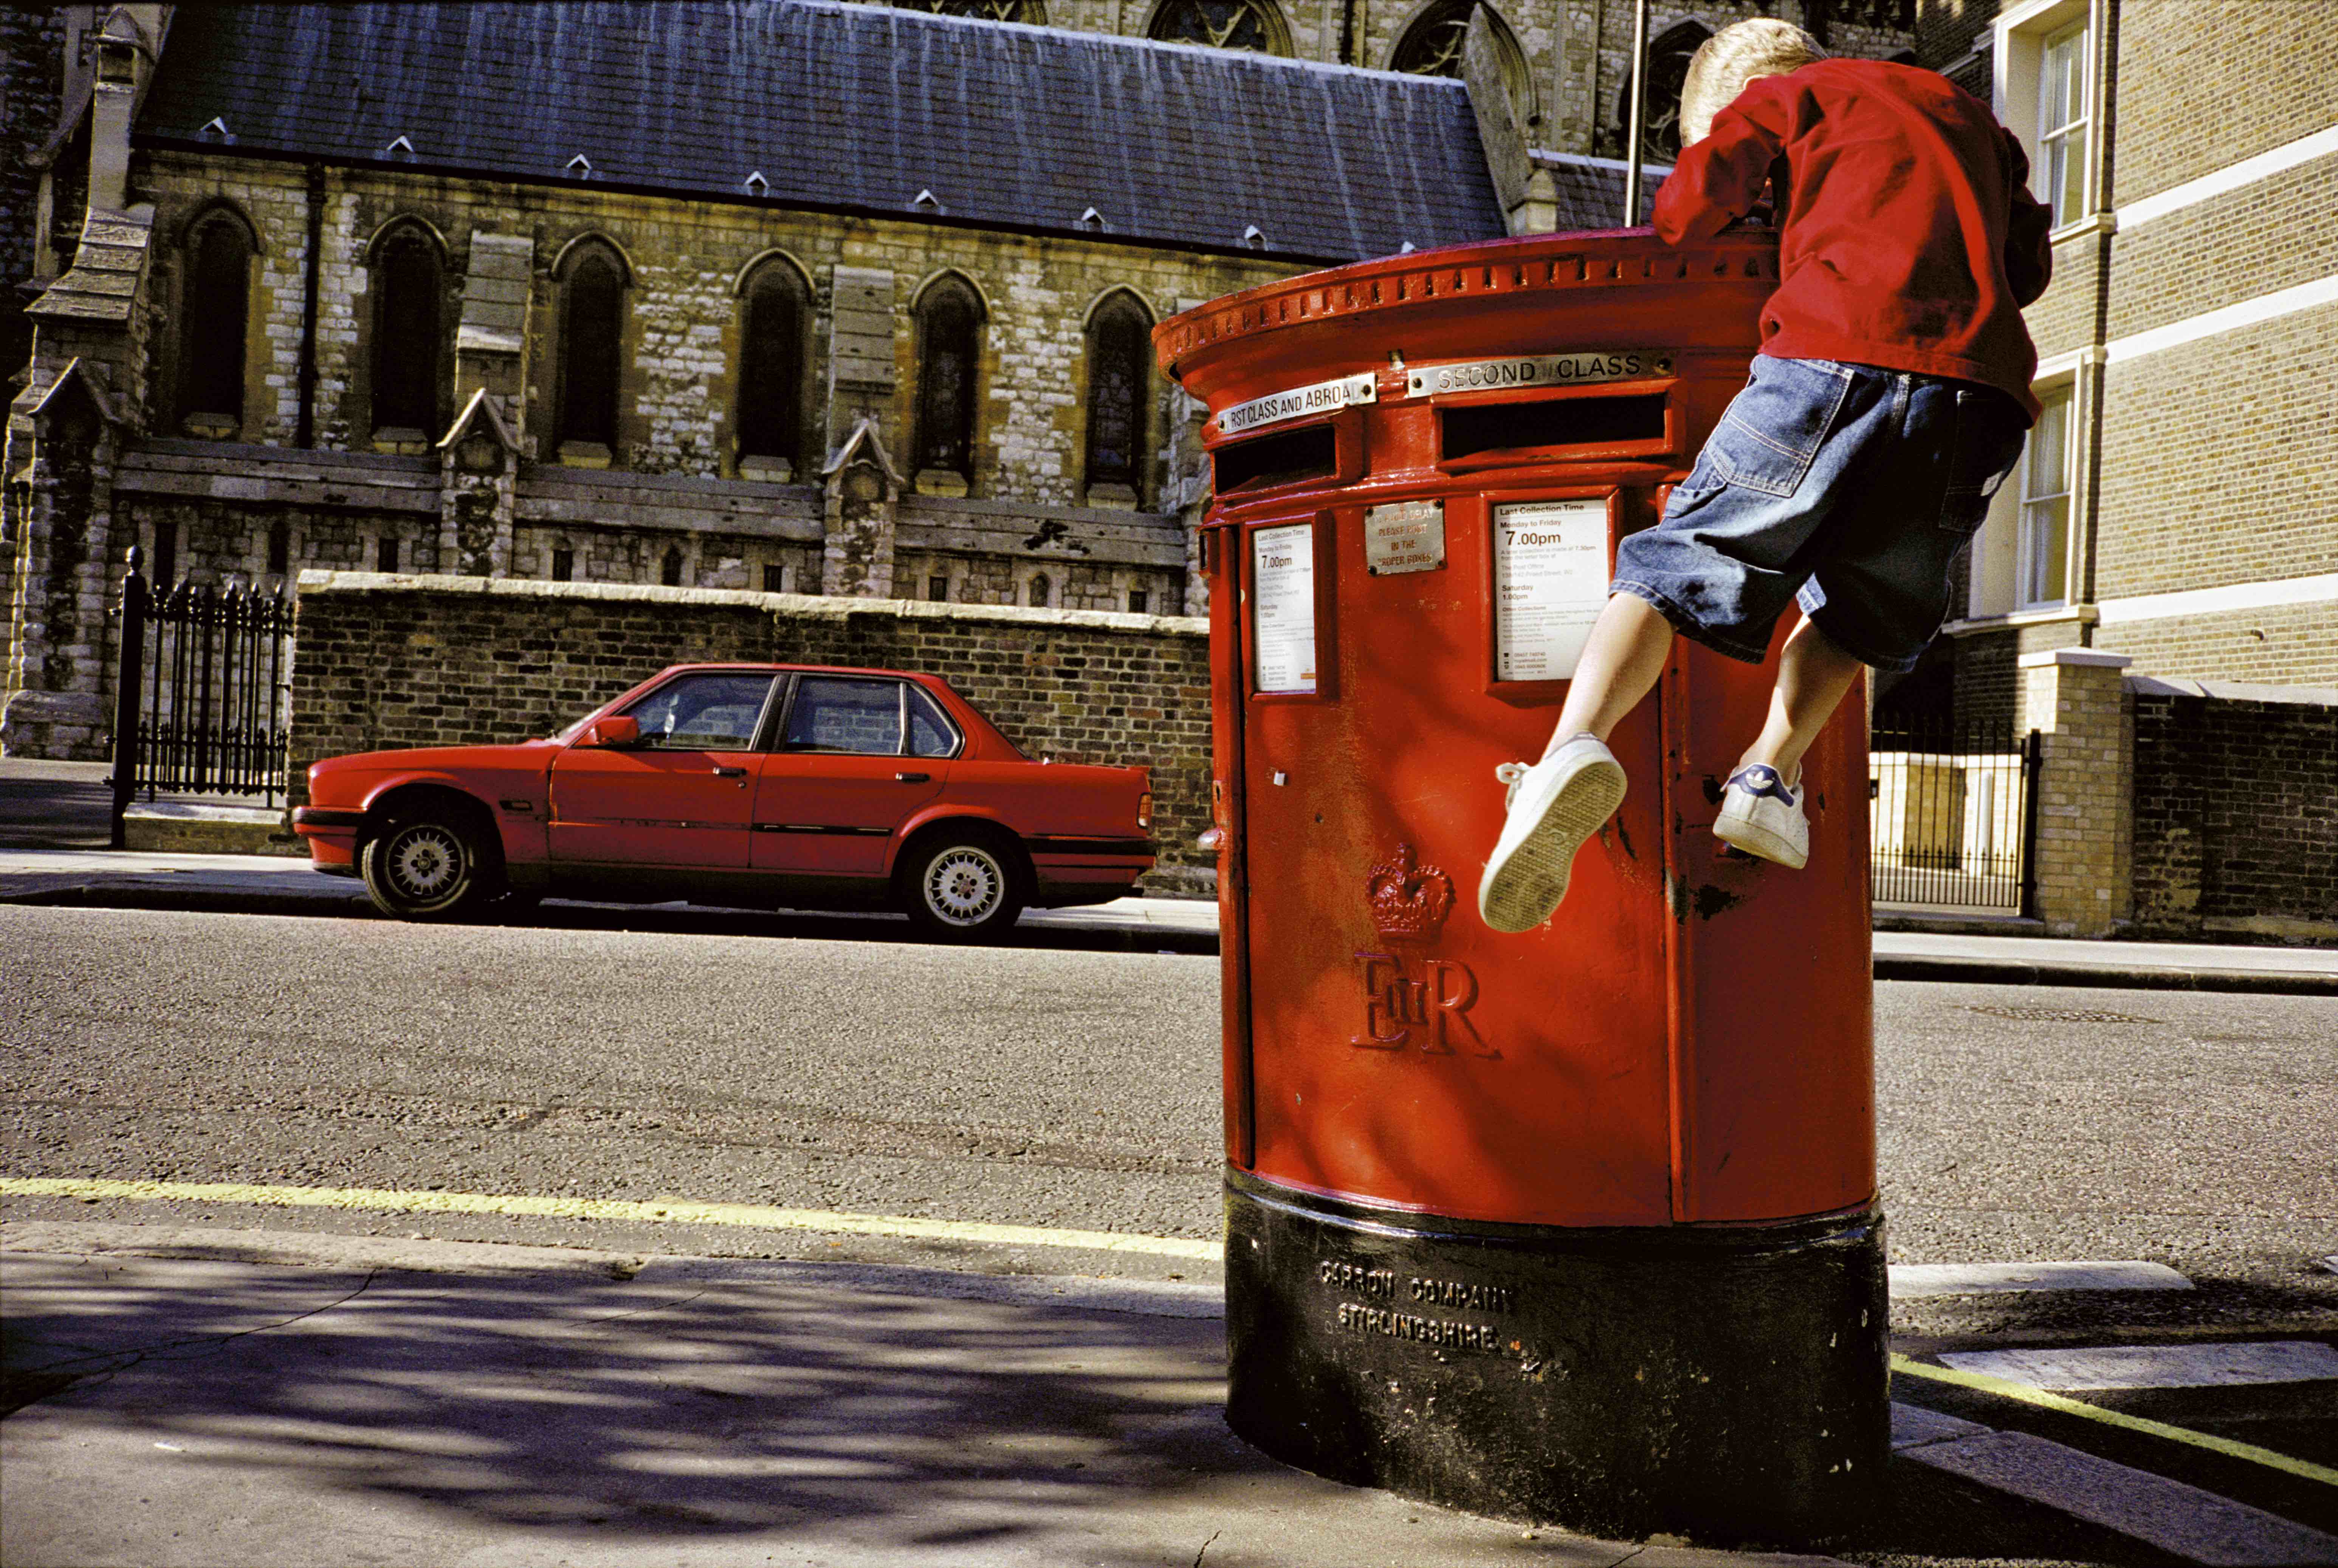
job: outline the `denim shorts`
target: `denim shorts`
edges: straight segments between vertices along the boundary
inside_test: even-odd
[[[1878,671],[1908,671],[1938,632],[1947,611],[1950,570],[2021,453],[2029,420],[2025,409],[2006,392],[1975,383],[1834,361],[1755,357],[1748,385],[1732,400],[1688,476],[1673,490],[1661,522],[1618,543],[1614,590],[1646,599],[1682,633],[1734,659],[1762,662],[1778,615],[1795,600],[1832,642]]]

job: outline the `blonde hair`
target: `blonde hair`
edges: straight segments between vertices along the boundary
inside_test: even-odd
[[[1734,24],[1706,40],[1691,58],[1681,92],[1679,126],[1684,148],[1706,137],[1716,114],[1736,98],[1752,78],[1761,75],[1783,74],[1828,56],[1813,37],[1798,26],[1783,21],[1758,17]]]

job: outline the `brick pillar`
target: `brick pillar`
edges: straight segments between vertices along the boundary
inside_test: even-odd
[[[2034,872],[2037,887],[2036,915],[2052,935],[2082,937],[2108,936],[2132,918],[2133,718],[2123,680],[2128,656],[2086,648],[2062,648],[2020,655],[2022,727],[2040,732],[2041,743]]]

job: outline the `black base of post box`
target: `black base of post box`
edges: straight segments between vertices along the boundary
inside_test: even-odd
[[[1230,1366],[1229,1422],[1236,1432],[1274,1457],[1326,1476],[1484,1514],[1630,1539],[1663,1532],[1715,1544],[1810,1544],[1852,1527],[1882,1476],[1888,1452],[1887,1291],[1881,1213],[1872,1207],[1776,1224],[1587,1230],[1474,1222],[1333,1200],[1229,1171],[1226,1272]]]

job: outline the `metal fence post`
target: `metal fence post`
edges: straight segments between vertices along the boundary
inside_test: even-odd
[[[2024,789],[2019,914],[2026,918],[2037,918],[2037,842],[2039,808],[2039,781],[2042,756],[2041,733],[2034,729],[2028,733],[2023,745],[2023,781]]]
[[[117,850],[126,848],[125,813],[135,789],[140,760],[139,714],[149,593],[142,573],[143,551],[133,545],[127,554],[128,571],[123,582],[113,734],[110,847]]]

